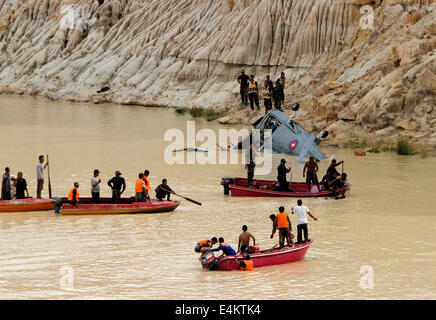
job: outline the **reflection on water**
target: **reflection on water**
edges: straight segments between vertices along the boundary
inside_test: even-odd
[[[81,196],[90,192],[90,180],[93,169],[98,168],[102,173],[102,194],[109,196],[110,190],[106,183],[115,170],[120,170],[127,181],[129,193],[133,195],[136,174],[149,168],[153,187],[165,176],[175,191],[204,203],[200,207],[184,201],[175,212],[152,215],[108,216],[89,217],[57,216],[52,212],[18,213],[2,213],[0,217],[0,298],[43,298],[200,299],[323,299],[348,298],[425,299],[436,298],[436,281],[433,273],[436,260],[436,208],[434,200],[436,162],[433,158],[405,157],[388,154],[371,154],[365,157],[355,157],[350,150],[324,149],[328,157],[335,153],[338,160],[345,160],[345,169],[353,186],[350,196],[344,200],[308,199],[303,201],[320,221],[309,220],[309,233],[315,240],[304,261],[286,265],[261,268],[252,273],[203,271],[192,248],[197,241],[212,236],[222,236],[235,248],[242,224],[246,224],[264,249],[277,243],[277,239],[270,240],[271,223],[268,217],[282,204],[290,211],[297,199],[232,198],[224,196],[220,184],[221,176],[245,176],[244,167],[236,165],[166,165],[163,159],[165,147],[163,136],[167,128],[186,128],[188,117],[176,115],[173,110],[111,105],[78,104],[23,97],[0,96],[0,167],[10,166],[13,174],[23,170],[31,194],[35,194],[36,159],[39,154],[49,154],[51,162],[50,170],[54,195],[65,196],[74,180],[81,182]],[[374,290],[363,290],[360,286],[360,267],[370,265],[374,271]],[[294,168],[292,180],[302,180],[302,165],[288,157]],[[197,129],[208,127],[216,130],[224,126],[196,119]],[[73,275],[71,288],[62,284]],[[329,163],[323,162],[319,166],[323,172]],[[282,156],[273,154],[275,165]],[[274,179],[276,175],[273,171],[267,178]],[[291,216],[292,223],[296,223],[296,217]]]

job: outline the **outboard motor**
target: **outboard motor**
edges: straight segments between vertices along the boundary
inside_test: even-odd
[[[217,269],[218,268],[218,264],[216,260],[216,258],[213,253],[214,252],[208,252],[204,253],[201,258],[201,260],[202,264],[212,271]]]
[[[61,214],[62,202],[62,198],[58,197],[54,197],[51,199],[56,200],[55,207],[55,213],[59,214],[60,212]]]
[[[223,177],[221,180],[221,184],[224,188],[224,195],[229,195],[230,190],[229,185],[234,183],[234,179],[231,177]]]

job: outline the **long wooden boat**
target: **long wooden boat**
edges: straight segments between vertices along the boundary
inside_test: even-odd
[[[50,199],[23,198],[25,199],[5,200],[0,200],[0,212],[19,212],[38,211],[53,210],[56,202],[56,200]]]
[[[120,203],[114,204],[111,198],[100,198],[99,203],[92,203],[92,198],[80,198],[80,203],[75,205],[68,203],[66,198],[62,198],[59,205],[62,207],[56,211],[64,215],[96,215],[119,214],[146,214],[166,212],[174,211],[179,206],[180,202],[178,201],[171,201],[152,199],[152,202],[135,202],[134,198],[127,198],[121,199]]]
[[[296,245],[293,247],[285,247],[281,249],[273,249],[263,250],[256,253],[250,254],[250,257],[253,262],[253,268],[257,268],[262,267],[275,265],[286,264],[303,260],[307,251],[313,242],[313,239],[308,242]],[[239,270],[240,266],[235,260],[235,256],[226,256],[217,258],[218,270],[227,271]],[[241,256],[237,256],[237,261],[243,261],[244,258]],[[205,270],[208,266],[202,265]]]
[[[249,187],[247,178],[231,178],[231,182],[227,186],[230,191],[232,196],[259,197],[296,197],[300,198],[305,197],[328,197],[334,194],[333,190],[325,190],[321,184],[321,192],[316,185],[312,185],[309,193],[307,185],[305,182],[295,182],[289,183],[289,187],[297,192],[289,192],[275,191],[274,186],[279,182],[268,180],[259,180],[257,179],[253,180],[254,184],[254,187]]]

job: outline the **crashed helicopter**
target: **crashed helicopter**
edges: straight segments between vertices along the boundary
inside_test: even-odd
[[[325,160],[326,157],[319,147],[321,140],[329,135],[327,130],[322,131],[316,136],[309,133],[294,120],[299,110],[299,104],[297,103],[291,108],[294,112],[290,117],[282,111],[277,109],[269,111],[266,115],[256,121],[253,125],[256,130],[242,139],[234,148],[237,149],[242,149],[242,146],[249,145],[246,140],[252,138],[253,133],[257,131],[260,136],[260,151],[263,151],[263,142],[267,134],[267,129],[271,129],[272,139],[272,150],[275,152],[298,156],[298,161],[303,162],[305,158],[312,156],[318,161]]]

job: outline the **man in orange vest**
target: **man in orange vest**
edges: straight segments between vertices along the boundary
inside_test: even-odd
[[[245,260],[239,262],[237,259],[236,255],[235,258],[235,262],[239,264],[240,266],[240,271],[253,271],[253,269],[254,265],[252,260],[251,259],[250,255],[246,255],[245,258]]]
[[[79,203],[79,192],[78,187],[79,189],[79,184],[78,182],[74,182],[74,186],[73,187],[70,191],[68,196],[68,200],[71,204],[75,205]]]
[[[136,181],[135,186],[135,198],[136,202],[145,202],[146,200],[146,196],[147,192],[145,183],[143,179],[143,173],[139,173],[138,178]]]
[[[280,248],[284,248],[284,239],[286,238],[289,247],[292,243],[290,231],[292,230],[291,223],[289,217],[284,211],[284,207],[282,206],[280,207],[279,208],[279,213],[276,217],[275,221],[274,222],[271,238],[272,239],[278,227],[279,231],[279,240]]]
[[[200,241],[197,243],[194,249],[195,252],[202,253],[209,251],[212,248],[214,244],[218,242],[216,237],[211,238],[213,239],[208,239]]]
[[[145,183],[146,187],[146,199],[149,201],[151,201],[150,195],[151,185],[150,187],[149,172],[150,174],[149,170],[145,170],[143,179]]]

